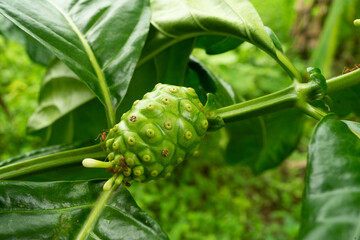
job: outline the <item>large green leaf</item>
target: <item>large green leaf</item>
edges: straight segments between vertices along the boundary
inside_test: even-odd
[[[275,48],[273,42],[267,34],[261,20],[256,11],[249,1],[245,0],[230,0],[226,1],[220,0],[202,0],[198,1],[182,0],[151,0],[151,10],[152,12],[151,23],[154,28],[150,32],[140,60],[140,64],[148,60],[161,51],[171,45],[184,39],[204,35],[221,35],[227,37],[238,38],[253,43],[274,57],[275,55]]]
[[[86,234],[86,239],[168,239],[166,235],[161,229],[159,225],[144,212],[141,211],[127,190],[122,186],[113,192],[111,194],[107,200],[103,202],[97,201],[102,189],[103,182],[96,181],[86,182],[81,181],[61,182],[40,182],[0,181],[0,239],[67,239],[71,240],[76,238],[80,230],[87,221],[87,217],[92,209],[97,206],[99,211],[94,222],[87,227],[89,234]]]
[[[128,85],[137,62],[148,31],[150,17],[149,2],[141,0],[92,1],[80,0],[63,1],[49,0],[30,1],[14,0],[0,0],[0,12],[23,30],[48,48],[75,73],[79,76],[106,107],[116,106],[120,103],[126,92]]]
[[[255,173],[260,173],[268,169],[273,168],[281,164],[296,148],[302,133],[304,118],[303,114],[298,109],[290,109],[265,115],[261,117],[250,119],[228,124],[227,125],[228,132],[231,138],[227,150],[226,160],[231,164],[239,163],[244,164],[252,168]]]
[[[359,227],[360,225],[360,162],[359,158],[360,152],[360,142],[359,135],[353,134],[360,131],[360,123],[350,123],[352,130],[345,123],[335,119],[331,114],[319,122],[314,132],[310,143],[304,193],[303,198],[302,221],[298,240],[307,240],[319,239],[336,240],[340,240],[359,239],[360,235]]]

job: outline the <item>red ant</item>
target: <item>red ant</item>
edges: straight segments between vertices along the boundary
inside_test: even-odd
[[[353,71],[359,68],[360,68],[360,63],[359,65],[355,65],[353,68],[349,69],[350,68],[345,68],[345,71],[344,69],[343,74],[345,74]]]
[[[107,133],[110,131],[106,129],[103,129],[103,132],[98,134],[97,138],[95,140],[96,142],[99,137],[100,137],[100,143],[104,141],[105,141]]]
[[[100,136],[100,143],[103,149],[104,150],[105,150],[103,145],[101,143],[105,141],[106,139],[107,133],[110,131],[106,129],[103,129],[103,132],[98,134],[97,138],[94,140],[97,141]]]

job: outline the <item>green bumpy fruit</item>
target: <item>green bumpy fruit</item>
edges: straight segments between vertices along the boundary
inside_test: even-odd
[[[174,168],[190,156],[195,155],[199,146],[199,142],[207,130],[208,123],[204,109],[194,89],[164,84],[157,84],[152,92],[145,94],[142,100],[135,101],[131,109],[122,116],[120,123],[114,126],[109,132],[106,139],[106,149],[108,153],[107,158],[112,165],[109,169],[115,174],[122,174],[124,177],[123,181],[127,182],[131,180],[143,182],[169,176]]]

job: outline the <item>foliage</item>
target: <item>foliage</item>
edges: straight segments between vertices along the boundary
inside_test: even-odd
[[[196,158],[188,159],[189,168],[178,168],[174,170],[180,177],[136,187],[132,193],[139,198],[149,196],[139,203],[160,219],[173,238],[201,239],[200,234],[209,238],[248,238],[259,239],[270,232],[274,239],[294,238],[297,232],[294,222],[299,220],[301,224],[299,239],[310,239],[314,235],[322,235],[324,228],[333,227],[323,223],[323,219],[332,216],[333,212],[326,204],[337,204],[339,196],[319,198],[326,205],[318,215],[317,197],[335,188],[337,192],[347,191],[348,176],[356,185],[356,173],[350,168],[336,181],[331,181],[332,173],[327,166],[328,159],[340,166],[356,165],[356,152],[349,149],[358,137],[358,125],[353,121],[341,125],[327,114],[333,106],[328,99],[337,94],[338,99],[343,100],[347,90],[355,92],[348,102],[357,100],[356,87],[360,82],[360,69],[325,81],[319,68],[308,68],[310,76],[294,66],[306,67],[304,62],[292,63],[286,56],[282,45],[272,29],[264,26],[254,7],[246,0],[183,1],[179,0],[69,1],[42,0],[30,3],[18,0],[0,0],[0,12],[15,24],[1,25],[1,33],[9,38],[19,36],[32,60],[47,65],[39,95],[39,105],[29,120],[29,131],[42,137],[42,144],[50,146],[0,163],[1,196],[0,236],[7,238],[12,235],[22,237],[25,231],[35,238],[110,239],[117,237],[131,239],[167,239],[167,235],[155,221],[138,207],[122,183],[123,171],[112,175],[102,169],[83,169],[79,163],[85,158],[106,159],[104,136],[133,104],[159,82],[193,87],[204,105],[204,111],[211,131],[223,128],[216,133],[207,134],[202,143],[203,153]],[[227,163],[248,165],[257,174],[280,165],[298,146],[305,120],[304,113],[320,121],[310,143],[302,219],[297,212],[290,214],[291,209],[299,207],[300,189],[292,193],[287,184],[276,185],[277,181],[287,181],[289,172],[286,165],[273,172],[264,173],[257,181],[244,184],[252,173],[237,166],[223,166]],[[201,48],[208,54],[223,56],[238,67],[239,71],[221,65],[229,84],[211,71],[216,69],[204,53],[193,48]],[[323,67],[327,76],[334,51],[333,36],[327,41],[326,32],[316,52],[328,50],[329,57],[321,58],[318,54],[315,62]],[[241,210],[246,212],[253,208],[263,213],[263,220],[250,216],[233,221]],[[180,222],[190,221],[195,227],[189,228],[167,226],[169,215]],[[346,214],[359,202],[344,194],[343,198],[355,204],[336,208],[336,213]],[[336,152],[328,151],[326,143],[322,141],[327,134],[333,139],[332,144],[342,140]],[[107,167],[113,163],[87,159],[82,165],[93,167]],[[263,200],[264,195],[270,199],[282,199],[284,212],[277,212],[277,207]],[[175,187],[190,196],[167,201]],[[331,13],[326,30],[340,22],[337,14]],[[210,214],[195,214],[202,205],[215,207]],[[260,224],[280,221],[264,232],[259,232]],[[348,227],[358,237],[356,217]],[[335,114],[347,102],[336,101],[334,105]],[[334,11],[342,11],[345,5],[336,0]],[[344,220],[336,219],[336,228],[345,229]],[[346,108],[342,115],[358,114],[353,108]],[[215,230],[212,234],[205,234],[204,226],[213,226]],[[205,224],[208,216],[222,220]],[[280,233],[277,229],[283,225],[292,227]],[[342,231],[327,237],[343,238]],[[268,190],[270,177],[275,186]],[[63,192],[60,197],[53,198],[55,192]],[[221,232],[217,229],[229,228],[231,232]],[[101,135],[99,145],[92,141]],[[258,189],[266,189],[260,198]],[[99,188],[108,178],[103,191]],[[193,51],[200,60],[190,56]],[[190,213],[185,210],[184,205],[189,205]],[[16,223],[25,218],[26,224]],[[239,190],[239,185],[249,189]],[[198,234],[192,234],[194,229],[198,229]],[[19,33],[19,28],[28,34]],[[209,70],[201,60],[210,66]]]
[[[0,97],[3,101],[6,109],[0,107],[0,120],[1,124],[0,131],[0,161],[15,155],[21,154],[42,146],[40,139],[35,137],[26,135],[26,125],[30,116],[37,106],[37,99],[41,77],[44,72],[43,67],[33,64],[24,52],[24,48],[15,42],[6,40],[0,36],[0,69],[1,73],[0,90]]]

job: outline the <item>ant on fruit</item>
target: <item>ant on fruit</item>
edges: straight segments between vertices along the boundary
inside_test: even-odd
[[[351,68],[346,68],[346,66],[343,72],[343,74],[345,74],[353,71],[359,68],[360,68],[360,64],[357,64],[359,65],[355,65],[353,68],[349,69]]]
[[[103,129],[103,132],[98,134],[97,138],[95,140],[96,142],[99,138],[100,136],[100,143],[104,151],[104,147],[101,143],[105,141],[106,139],[107,133],[110,131],[107,129]]]

